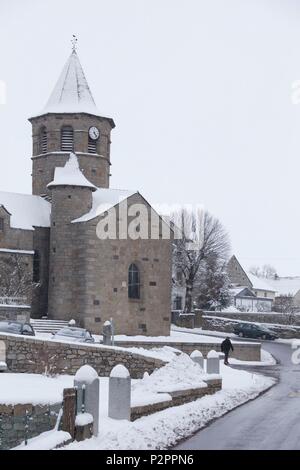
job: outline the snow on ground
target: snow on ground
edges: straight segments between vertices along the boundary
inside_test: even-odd
[[[57,446],[71,439],[71,437],[69,433],[62,431],[53,430],[51,431],[45,432],[38,436],[29,440],[27,447],[23,444],[14,448],[13,450],[49,450],[53,449]]]
[[[250,366],[266,366],[275,365],[276,361],[274,357],[267,351],[263,349],[261,349],[261,361],[242,361],[234,358],[230,358],[230,363],[232,364]]]
[[[255,397],[261,392],[274,384],[274,379],[231,368],[221,363],[221,373],[223,380],[223,389],[212,396],[206,396],[191,403],[165,410],[132,422],[124,420],[119,421],[108,418],[108,377],[101,378],[100,387],[100,401],[99,436],[80,443],[71,443],[63,449],[112,449],[117,450],[150,449],[163,449],[172,446],[181,439],[188,436],[207,424],[210,420],[222,415],[231,409]],[[137,406],[171,399],[169,391],[206,385],[203,381],[207,376],[200,367],[191,360],[187,354],[173,354],[173,359],[162,368],[156,370],[151,375],[145,374],[144,379],[132,380],[132,405]],[[62,396],[62,388],[70,386],[74,378],[69,375],[52,379],[37,375],[36,382],[32,382],[32,374],[19,374],[24,383],[16,383],[14,374],[3,374],[0,378],[4,377],[2,384],[0,382],[0,404],[5,396],[7,401],[13,386],[18,389],[19,397],[24,395],[24,384],[31,389],[31,396],[27,393],[25,402],[35,397],[35,401],[44,402],[48,384],[48,399],[55,401]],[[47,435],[50,441],[58,439],[55,429],[52,434],[42,434],[41,441],[37,438],[29,441],[31,449],[47,448],[52,447],[47,442]]]

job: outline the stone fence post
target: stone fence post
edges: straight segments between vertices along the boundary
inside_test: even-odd
[[[190,357],[193,361],[194,362],[200,365],[201,368],[204,369],[204,359],[202,354],[199,350],[195,350],[191,353]]]
[[[61,429],[66,432],[70,434],[72,439],[76,438],[75,437],[75,428],[76,406],[77,396],[75,388],[69,388],[63,390],[63,412]]]
[[[220,362],[219,355],[215,350],[211,350],[207,355],[207,373],[210,374],[219,374],[220,372]]]
[[[110,374],[109,383],[109,393],[108,416],[111,418],[121,420],[123,419],[130,420],[131,414],[131,379],[129,371],[124,366],[119,364],[113,368]]]
[[[103,344],[106,345],[112,345],[112,325],[110,321],[106,321],[103,325],[103,331],[102,329],[103,339]]]
[[[83,365],[77,372],[74,379],[74,385],[77,389],[77,414],[85,413],[89,413],[93,418],[93,435],[97,437],[99,430],[99,412],[100,390],[100,384],[98,375],[96,371],[92,367],[88,365]]]

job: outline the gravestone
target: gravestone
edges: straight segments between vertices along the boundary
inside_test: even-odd
[[[219,374],[220,372],[220,362],[219,355],[215,350],[211,350],[207,355],[207,373],[210,374]]]
[[[204,369],[204,359],[202,354],[199,350],[195,350],[191,353],[190,357],[193,361],[194,362],[200,365],[201,368]]]
[[[108,416],[111,418],[119,420],[123,419],[130,420],[131,414],[131,379],[130,374],[126,367],[119,364],[112,369],[109,379],[109,393]]]

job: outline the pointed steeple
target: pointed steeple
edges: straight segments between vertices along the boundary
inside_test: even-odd
[[[99,116],[101,116],[97,108],[83,70],[76,51],[76,48],[73,44],[73,49],[71,54],[65,65],[59,78],[45,107],[40,114],[41,115],[49,113],[87,113]]]

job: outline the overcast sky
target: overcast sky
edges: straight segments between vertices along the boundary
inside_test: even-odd
[[[201,203],[223,222],[230,235],[233,251],[245,265],[272,263],[281,275],[300,275],[300,105],[291,104],[291,84],[300,78],[300,2],[296,0],[21,0],[0,0],[0,79],[7,83],[7,103],[0,106],[0,190],[27,193],[31,191],[31,127],[26,118],[43,108],[71,50],[70,40],[74,32],[78,37],[78,53],[100,112],[114,118],[117,126],[112,135],[112,187],[138,189],[151,203]]]

